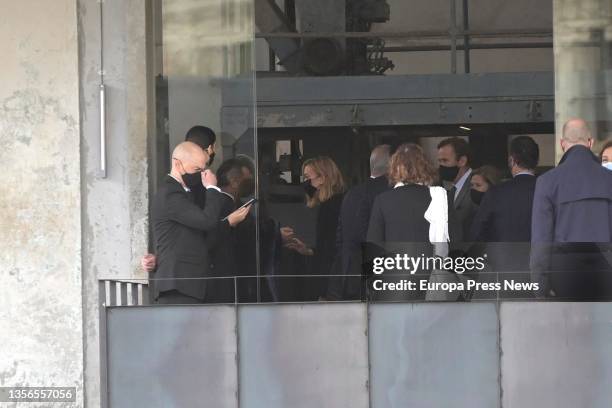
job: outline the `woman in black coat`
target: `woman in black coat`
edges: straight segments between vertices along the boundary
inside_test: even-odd
[[[309,208],[319,207],[316,220],[315,247],[311,249],[297,237],[292,237],[286,247],[306,256],[312,257],[310,274],[317,275],[330,275],[337,250],[336,245],[336,233],[340,211],[345,189],[345,184],[341,173],[334,161],[325,155],[304,161],[302,169],[306,194],[306,203]],[[311,300],[315,300],[325,294],[329,281],[325,279],[307,278],[307,291]]]
[[[425,156],[421,147],[415,144],[408,143],[400,146],[390,159],[389,181],[393,189],[378,195],[374,202],[367,235],[369,257],[393,257],[405,254],[412,258],[431,258],[435,256],[447,257],[449,234],[448,230],[449,200],[446,190],[441,187],[433,187],[436,172]],[[372,279],[383,279],[388,282],[398,282],[403,279],[414,281],[418,289],[421,280],[427,281],[432,268],[425,266],[415,271],[403,269],[386,271],[379,275],[375,275]],[[418,290],[392,291],[373,291],[371,286],[371,292],[377,300],[395,300],[423,298],[426,292]]]

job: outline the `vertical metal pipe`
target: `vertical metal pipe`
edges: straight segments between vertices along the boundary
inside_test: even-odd
[[[457,65],[457,37],[456,14],[456,0],[450,0],[450,25],[451,47],[451,73],[456,75]]]
[[[100,169],[100,178],[107,178],[106,157],[107,153],[106,148],[106,108],[105,110],[106,102],[105,104],[106,97],[105,93],[106,93],[104,84],[100,84],[99,89],[100,116],[100,161],[99,165]]]
[[[470,70],[470,38],[469,34],[465,34],[463,40],[464,44],[464,72],[469,74]],[[469,0],[463,0],[463,31],[466,32],[469,30]]]
[[[100,172],[99,176],[102,178],[107,178],[107,168],[106,166],[107,162],[106,157],[107,153],[106,148],[106,94],[104,80],[104,40],[103,36],[104,32],[103,27],[104,22],[103,15],[103,1],[99,1],[100,28],[100,69],[99,73],[100,77],[99,93],[100,113],[100,159],[99,168]]]

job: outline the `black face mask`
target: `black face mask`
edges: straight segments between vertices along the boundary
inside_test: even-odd
[[[207,163],[207,166],[211,166],[214,160],[215,154],[217,153],[213,152],[209,154],[209,159]]]
[[[444,181],[453,182],[457,176],[459,171],[459,167],[457,166],[444,166],[440,165],[439,168],[439,176],[441,181]]]
[[[196,172],[194,173],[186,173],[182,175],[181,174],[182,179],[185,184],[190,190],[197,191],[203,188],[203,186],[200,172]]]
[[[255,184],[254,179],[249,177],[242,180],[239,185],[238,189],[238,193],[240,197],[246,197],[251,196],[254,192],[255,188]]]
[[[305,191],[309,198],[312,198],[316,192],[318,190],[314,187],[313,187],[309,180],[302,182],[302,185]]]
[[[478,205],[480,205],[481,202],[485,194],[485,193],[474,189],[470,189],[470,194],[472,202]]]

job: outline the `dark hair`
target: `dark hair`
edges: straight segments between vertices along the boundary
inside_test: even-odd
[[[604,144],[601,150],[599,156],[601,162],[603,159],[603,154],[605,150],[612,147],[612,140],[610,140]]]
[[[216,136],[213,130],[205,126],[197,125],[191,128],[186,134],[185,141],[189,141],[194,143],[201,147],[204,150],[215,143],[216,139]]]
[[[224,187],[229,185],[232,178],[242,175],[242,168],[247,166],[243,161],[235,158],[232,158],[225,161],[221,164],[217,170],[217,178],[219,187]]]
[[[534,169],[537,167],[539,159],[539,146],[530,136],[518,136],[510,141],[509,154],[518,166],[527,169]]]
[[[390,184],[395,184],[399,182],[410,183],[420,183],[426,185],[432,185],[436,180],[436,173],[433,167],[424,154],[423,150],[419,145],[412,143],[406,143],[399,146],[390,159],[389,171],[388,176]]]
[[[247,155],[243,154],[238,154],[234,159],[238,161],[242,164],[242,167],[247,168],[250,173],[254,176],[255,175],[255,171],[254,162],[252,158]]]
[[[467,161],[465,166],[470,166],[472,163],[472,153],[471,148],[468,142],[463,139],[459,137],[453,137],[442,140],[437,147],[439,149],[448,145],[452,146],[458,161],[461,157],[465,156]]]

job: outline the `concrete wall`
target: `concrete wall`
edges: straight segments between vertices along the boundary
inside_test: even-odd
[[[81,259],[81,205],[79,133],[78,36],[76,2],[67,0],[24,0],[2,2],[0,18],[0,54],[3,58],[0,95],[0,170],[4,178],[0,190],[0,312],[0,386],[73,386],[77,388],[77,403],[69,406],[83,406],[83,351]]]

